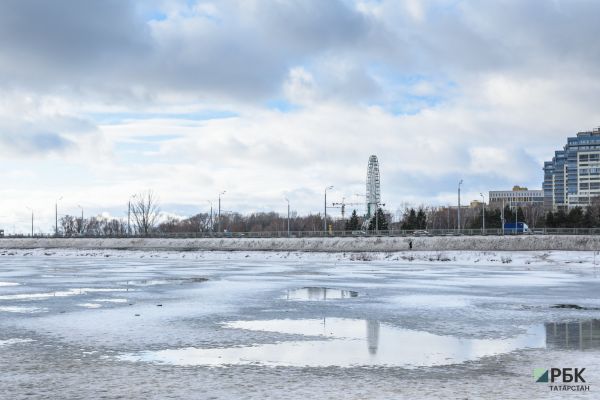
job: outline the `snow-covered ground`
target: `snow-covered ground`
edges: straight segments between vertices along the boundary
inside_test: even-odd
[[[191,398],[349,398],[353,399],[488,398],[516,399],[561,398],[598,398],[600,384],[600,255],[588,252],[550,251],[513,252],[487,251],[338,252],[328,253],[276,251],[155,251],[62,249],[0,250],[0,398],[123,398],[134,399]],[[576,393],[551,393],[547,385],[533,382],[532,369],[544,367],[586,368],[585,377],[592,391]]]
[[[188,251],[193,250],[216,251],[303,251],[328,252],[359,251],[363,252],[382,251],[400,251],[409,250],[409,242],[413,243],[413,250],[422,251],[454,251],[458,250],[469,251],[473,250],[486,251],[533,251],[538,250],[588,251],[600,250],[600,235],[525,235],[509,236],[466,236],[406,237],[360,237],[264,238],[202,238],[194,239],[172,238],[0,238],[0,248],[27,249],[39,248],[116,249],[143,250],[175,250]]]

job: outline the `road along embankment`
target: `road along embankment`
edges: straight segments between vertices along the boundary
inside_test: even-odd
[[[526,235],[522,236],[459,236],[437,237],[342,237],[320,238],[208,238],[186,239],[143,238],[0,238],[0,249],[33,249],[37,248],[58,249],[111,249],[155,251],[159,250],[180,251],[292,251],[325,252],[389,252],[409,250],[409,244],[412,240],[412,250],[421,251],[450,251],[454,250],[481,251],[528,251],[551,250],[585,251],[600,250],[600,236]]]

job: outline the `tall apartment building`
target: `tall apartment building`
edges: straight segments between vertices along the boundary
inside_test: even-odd
[[[591,131],[579,132],[576,137],[569,137],[566,144],[562,150],[555,151],[553,159],[544,163],[544,180],[543,184],[544,198],[544,205],[549,209],[566,209],[578,206],[585,207],[590,204],[593,198],[600,196],[600,128]]]

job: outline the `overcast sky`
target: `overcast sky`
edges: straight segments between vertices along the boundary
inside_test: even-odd
[[[31,206],[37,215],[36,230],[48,231],[54,219],[54,202],[60,196],[59,214],[79,214],[82,206],[87,215],[125,216],[129,195],[151,188],[159,195],[162,211],[182,216],[208,210],[210,200],[216,202],[218,192],[225,190],[223,210],[245,212],[272,210],[283,213],[286,209],[285,196],[299,213],[322,212],[324,186],[335,185],[328,199],[361,202],[369,155],[376,154],[380,161],[383,200],[392,212],[405,204],[456,204],[456,183],[463,178],[464,202],[478,198],[480,192],[510,188],[515,184],[541,188],[542,165],[571,135],[600,125],[600,24],[600,2],[571,0],[486,1],[432,0],[305,0],[241,1],[7,0],[0,2],[0,158],[2,162],[0,228],[26,230]]]

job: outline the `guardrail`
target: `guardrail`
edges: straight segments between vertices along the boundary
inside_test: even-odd
[[[293,231],[289,232],[285,231],[253,232],[184,232],[174,233],[154,232],[147,235],[58,235],[51,234],[29,235],[5,235],[4,238],[288,238],[351,237],[398,237],[431,236],[512,236],[517,235],[521,236],[536,235],[600,235],[600,228],[534,228],[525,233],[512,230],[492,229],[483,230],[479,229],[445,230],[441,229],[431,230],[390,230],[368,231]]]

